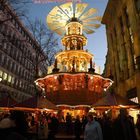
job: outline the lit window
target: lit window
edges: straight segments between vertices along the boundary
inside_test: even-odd
[[[11,75],[8,75],[8,82],[11,83],[12,79]]]
[[[4,73],[3,76],[3,80],[7,80],[7,75],[8,77],[7,73]]]
[[[134,58],[135,69],[138,69],[138,66],[136,64],[136,55],[134,53],[134,57],[133,60]]]
[[[0,77],[2,77],[3,73],[2,69],[1,71],[0,69]]]
[[[131,27],[129,27],[129,32],[132,45],[134,43],[134,39]]]

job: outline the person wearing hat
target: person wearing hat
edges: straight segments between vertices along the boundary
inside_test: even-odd
[[[92,113],[90,111],[87,116],[88,122],[85,127],[84,136],[84,140],[103,140],[102,130],[100,124],[96,121],[95,120]]]

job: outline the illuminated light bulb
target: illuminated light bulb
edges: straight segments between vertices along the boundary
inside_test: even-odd
[[[104,92],[105,91],[108,89],[104,88]]]
[[[136,110],[132,108],[128,109],[133,111]]]
[[[54,76],[54,79],[57,79],[57,76]]]
[[[89,78],[92,79],[93,79],[93,75],[92,77]]]
[[[39,85],[38,82],[34,83],[38,86]]]
[[[119,105],[120,107],[125,108],[125,106],[123,105]]]

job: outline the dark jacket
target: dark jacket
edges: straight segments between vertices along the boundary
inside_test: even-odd
[[[114,122],[113,127],[113,132],[114,140],[137,140],[134,126],[132,122],[130,121],[129,117],[126,116],[122,117],[119,116]]]

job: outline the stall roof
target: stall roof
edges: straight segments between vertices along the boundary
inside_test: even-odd
[[[94,104],[93,103],[93,107],[98,108],[111,108],[109,107],[119,108],[123,107],[126,108],[139,107],[139,104],[135,103],[136,102],[131,101],[128,99],[117,94],[107,94],[106,96],[99,100]]]

